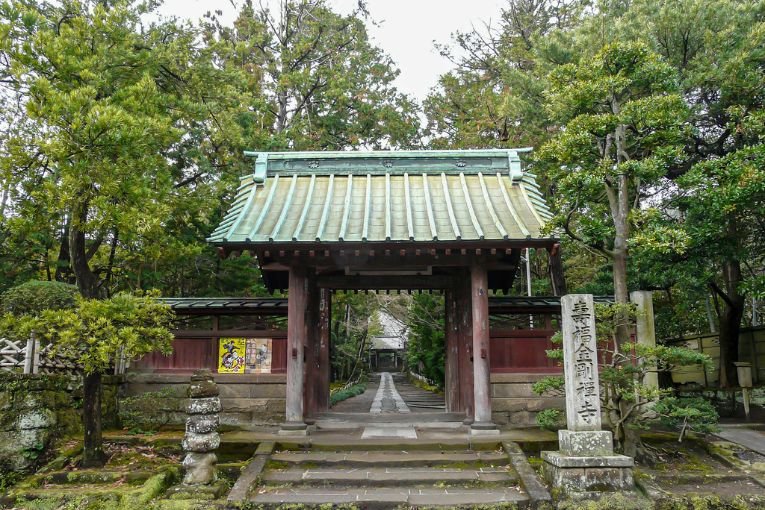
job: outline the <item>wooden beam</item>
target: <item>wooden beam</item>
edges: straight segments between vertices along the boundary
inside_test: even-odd
[[[448,289],[452,283],[452,277],[440,275],[423,276],[411,275],[389,276],[371,276],[355,275],[351,276],[339,275],[324,275],[317,278],[318,287],[333,289],[358,290],[392,290],[415,289]]]

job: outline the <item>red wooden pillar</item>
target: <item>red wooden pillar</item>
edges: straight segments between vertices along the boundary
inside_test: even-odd
[[[460,411],[466,414],[465,424],[473,423],[474,412],[474,391],[472,329],[472,315],[470,293],[470,277],[466,271],[461,273],[457,279],[455,290],[455,303],[457,320],[458,354],[459,375]]]
[[[316,390],[319,385],[319,376],[320,328],[316,326],[320,324],[320,302],[318,289],[316,285],[316,278],[313,269],[307,272],[305,319],[305,333],[304,353],[305,365],[304,370],[305,374],[303,386],[304,412],[307,423],[311,423],[319,409],[318,395]]]
[[[320,288],[319,293],[319,329],[317,357],[317,377],[314,386],[316,396],[317,412],[324,412],[328,410],[329,406],[330,366],[331,318],[331,290],[326,288]]]
[[[446,337],[445,376],[445,392],[446,408],[447,412],[458,412],[462,411],[460,399],[459,330],[459,322],[457,314],[457,306],[455,293],[455,289],[447,289],[444,295],[445,307],[445,331]]]
[[[489,349],[489,339],[488,277],[486,267],[479,263],[473,263],[470,269],[472,322],[473,364],[474,386],[474,421],[470,429],[475,433],[488,430],[495,431],[496,427],[492,421]]]
[[[306,342],[306,313],[308,286],[309,284],[306,267],[292,266],[289,273],[288,308],[287,355],[286,380],[286,398],[285,421],[280,432],[285,433],[305,433],[306,427],[304,420],[304,346]]]

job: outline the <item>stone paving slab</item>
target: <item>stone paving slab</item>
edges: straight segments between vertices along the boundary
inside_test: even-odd
[[[417,439],[417,434],[414,427],[375,427],[369,426],[364,428],[361,438],[363,439],[374,438],[389,438]]]
[[[736,443],[760,454],[765,456],[765,432],[737,426],[732,426],[720,425],[721,430],[714,435],[731,442]]]
[[[310,488],[300,488],[296,489],[277,489],[258,494],[251,498],[253,503],[268,504],[280,503],[291,504],[315,504],[332,503],[337,504],[357,502],[388,504],[402,504],[436,506],[447,506],[481,504],[513,503],[522,504],[528,501],[528,497],[520,490],[514,488],[501,490],[439,489],[346,489],[335,491]]]
[[[396,466],[401,466],[409,464],[437,464],[460,463],[481,463],[493,465],[505,465],[509,463],[509,459],[507,455],[500,453],[479,451],[475,452],[454,453],[448,452],[441,453],[401,451],[381,452],[288,452],[275,453],[271,458],[280,462],[301,463],[308,462],[318,464],[340,464],[351,465],[356,464],[382,466],[389,464]]]
[[[421,483],[448,482],[456,483],[480,481],[485,482],[513,482],[516,478],[507,472],[483,472],[476,470],[448,469],[374,468],[372,469],[350,469],[342,470],[320,469],[311,470],[293,469],[266,472],[263,476],[263,480],[274,483],[318,482],[327,483],[354,483],[363,482],[367,484],[384,483],[394,483],[398,486]]]

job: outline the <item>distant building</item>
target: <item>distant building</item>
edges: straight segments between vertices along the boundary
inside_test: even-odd
[[[381,334],[376,336],[371,339],[369,352],[370,366],[373,371],[401,371],[404,367],[404,357],[408,335],[408,328],[404,323],[382,310],[377,313],[377,318],[382,330]]]

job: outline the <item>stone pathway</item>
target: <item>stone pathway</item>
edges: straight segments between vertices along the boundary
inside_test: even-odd
[[[381,373],[380,383],[375,397],[369,410],[370,414],[391,413],[409,413],[410,410],[397,390],[391,374],[388,372]]]
[[[748,428],[740,425],[728,425],[720,424],[721,429],[716,435],[726,440],[743,446],[762,455],[765,455],[765,432]]]

